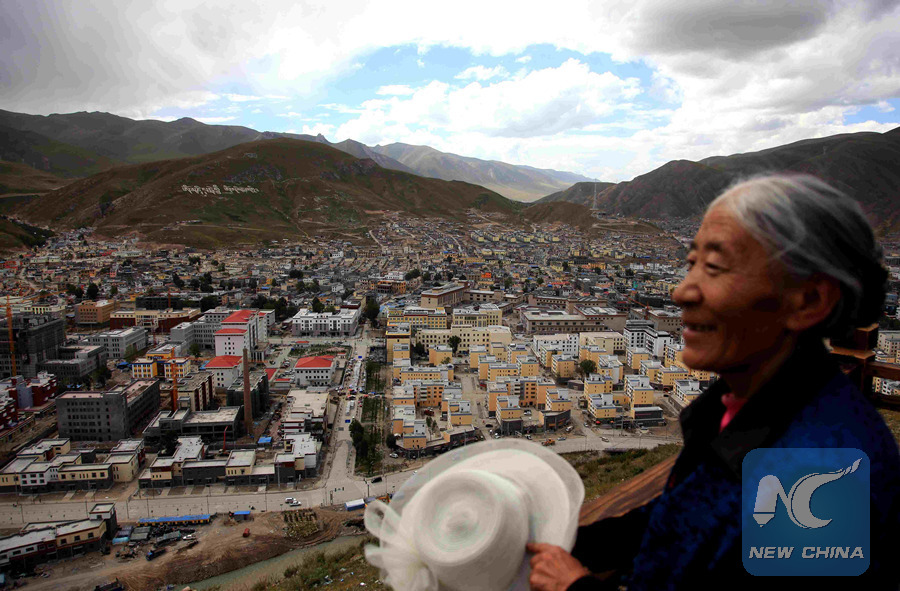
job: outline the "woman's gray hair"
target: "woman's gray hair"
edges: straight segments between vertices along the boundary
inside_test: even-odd
[[[855,327],[867,326],[881,318],[888,274],[881,263],[881,249],[876,241],[871,227],[857,202],[818,178],[808,175],[793,174],[755,177],[733,185],[710,204],[709,209],[722,204],[731,210],[739,224],[754,236],[794,279],[804,279],[817,275],[824,275],[834,279],[841,285],[842,297],[828,319],[816,328],[822,336],[842,337]]]

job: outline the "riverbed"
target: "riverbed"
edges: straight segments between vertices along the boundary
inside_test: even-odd
[[[309,547],[293,550],[279,556],[250,565],[246,567],[203,580],[188,584],[192,589],[203,591],[218,586],[223,591],[228,591],[234,589],[249,589],[254,583],[270,578],[274,581],[282,580],[285,569],[292,565],[301,564],[310,557],[322,552],[329,554],[339,553],[360,543],[363,538],[359,536],[341,536],[331,541]]]

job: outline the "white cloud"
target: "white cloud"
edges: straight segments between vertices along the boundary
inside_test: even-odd
[[[280,113],[276,114],[277,117],[292,118],[304,117],[302,116],[305,116],[301,113],[290,111],[292,112]]]
[[[228,100],[234,102],[240,102],[257,101],[262,99],[262,97],[252,95],[232,94],[227,94],[223,96]]]
[[[357,139],[387,134],[393,124],[407,129],[425,127],[457,133],[476,132],[497,136],[524,137],[556,134],[566,130],[583,128],[616,111],[619,103],[632,98],[641,91],[637,79],[621,79],[609,73],[594,73],[586,64],[570,58],[559,67],[532,71],[520,79],[501,81],[486,85],[473,82],[461,88],[454,88],[444,82],[434,81],[416,91],[407,98],[374,99],[364,102],[359,117],[348,121],[337,130],[338,137]]]
[[[257,114],[262,113],[262,110],[258,108],[251,110],[251,114]]]
[[[520,57],[519,57],[515,60],[517,63],[526,64],[531,61],[532,57],[529,55],[524,55]]]
[[[351,107],[343,104],[335,103],[325,103],[318,106],[337,113],[348,114],[354,114],[362,112],[362,110],[358,108]]]
[[[385,85],[378,88],[375,92],[376,95],[412,95],[416,90],[407,85]]]
[[[334,133],[335,127],[329,124],[318,123],[313,125],[303,125],[302,129],[298,133],[316,136],[320,134],[329,138]]]
[[[456,79],[485,81],[496,77],[505,78],[509,76],[509,74],[503,66],[499,65],[492,68],[488,68],[484,66],[478,65],[467,68],[455,76]]]
[[[846,124],[848,114],[868,105],[884,113],[895,113],[888,101],[900,97],[900,9],[897,2],[797,1],[722,2],[718,0],[615,0],[572,0],[562,10],[545,2],[520,2],[514,12],[504,3],[462,1],[436,19],[429,3],[399,0],[391,4],[331,2],[313,6],[288,0],[255,3],[244,0],[221,0],[212,11],[200,0],[162,0],[150,3],[59,3],[38,1],[0,4],[4,34],[0,36],[0,109],[38,113],[102,110],[137,118],[205,106],[222,98],[212,90],[240,88],[269,100],[289,100],[301,111],[311,103],[347,100],[326,95],[330,83],[353,70],[385,44],[418,48],[420,66],[429,47],[463,48],[475,56],[512,57],[524,65],[532,46],[543,44],[583,54],[610,54],[614,60],[639,62],[656,72],[645,92],[672,108],[665,121],[647,118],[641,130],[626,138],[585,138],[568,130],[603,132],[609,118],[627,112],[628,88],[600,72],[575,72],[572,80],[523,70],[497,84],[474,83],[461,89],[427,85],[406,95],[375,95],[359,109],[331,110],[353,117],[337,130],[385,139],[432,136],[457,150],[470,148],[487,157],[531,158],[538,167],[578,161],[596,171],[614,161],[623,176],[669,159],[753,150],[808,136],[885,127],[873,122]]]

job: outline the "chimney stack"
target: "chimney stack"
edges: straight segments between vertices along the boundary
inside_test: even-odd
[[[244,417],[246,433],[252,438],[253,436],[253,421],[252,406],[250,388],[249,369],[248,352],[246,348],[243,351],[243,376],[244,398]]]

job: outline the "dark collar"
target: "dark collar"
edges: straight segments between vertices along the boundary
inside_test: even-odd
[[[711,458],[723,464],[740,480],[743,458],[753,449],[771,445],[784,433],[799,413],[839,371],[838,366],[830,359],[821,341],[801,343],[770,381],[754,394],[720,433],[719,426],[725,410],[720,397],[729,391],[727,383],[720,378],[682,412],[680,419],[685,445],[684,452],[673,470],[674,481],[680,481],[704,458]]]

